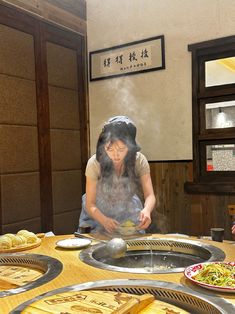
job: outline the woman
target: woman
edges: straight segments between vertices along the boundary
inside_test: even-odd
[[[130,220],[134,223],[141,232],[149,226],[151,222],[151,213],[155,204],[155,197],[151,180],[149,164],[145,156],[139,152],[140,148],[135,141],[136,135],[136,128],[132,121],[126,116],[117,116],[109,119],[104,126],[97,143],[96,152],[88,161],[86,169],[86,195],[83,196],[82,209],[79,222],[79,226],[90,225],[93,232],[105,230],[109,233],[113,233],[118,227],[120,223]],[[139,196],[141,188],[144,199],[144,207]]]

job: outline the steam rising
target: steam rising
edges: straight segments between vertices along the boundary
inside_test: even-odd
[[[140,99],[139,94],[138,96],[139,91],[137,85],[133,81],[126,77],[121,79],[120,78],[116,78],[112,80],[108,80],[105,84],[104,89],[110,91],[110,95],[112,95],[112,99],[109,101],[110,105],[110,112],[114,113],[111,115],[125,115],[129,117],[134,122],[138,129],[144,127],[147,120],[147,114],[144,108],[147,104],[142,102],[136,99]],[[140,113],[141,110],[141,117]]]

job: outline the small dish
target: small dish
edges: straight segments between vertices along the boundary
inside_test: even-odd
[[[136,233],[136,228],[135,226],[131,227],[127,227],[119,226],[117,229],[118,233],[120,233],[122,235],[132,235]]]
[[[118,226],[117,231],[120,234],[125,236],[132,235],[137,233],[137,227],[135,223],[131,220],[127,220],[123,222]]]
[[[235,287],[224,286],[220,286],[206,283],[206,282],[196,280],[196,279],[193,278],[200,273],[199,272],[203,269],[204,266],[213,265],[227,265],[231,266],[235,268],[235,262],[204,262],[206,263],[201,263],[192,265],[186,268],[184,272],[184,275],[192,282],[202,287],[207,289],[216,291],[223,292],[235,293]]]
[[[56,246],[61,248],[70,249],[79,249],[87,246],[91,244],[92,240],[80,238],[71,238],[62,240],[56,242]]]

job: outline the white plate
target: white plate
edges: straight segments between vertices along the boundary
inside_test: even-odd
[[[67,239],[61,240],[55,243],[59,247],[69,249],[82,248],[88,246],[92,241],[92,240],[80,238],[71,238]]]
[[[193,277],[198,274],[203,267],[203,265],[222,264],[227,265],[225,264],[233,266],[235,269],[235,262],[206,262],[204,263],[197,264],[187,267],[184,272],[184,273],[187,278],[194,283],[204,288],[221,292],[224,292],[235,293],[235,287],[232,287],[218,286],[210,284],[204,283],[200,281],[195,280]]]

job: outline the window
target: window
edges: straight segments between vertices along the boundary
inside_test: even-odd
[[[235,35],[230,37],[222,38],[205,42],[189,45],[188,49],[192,54],[192,103],[193,125],[193,171],[194,177],[192,182],[185,182],[185,191],[192,193],[210,193],[235,194]]]

